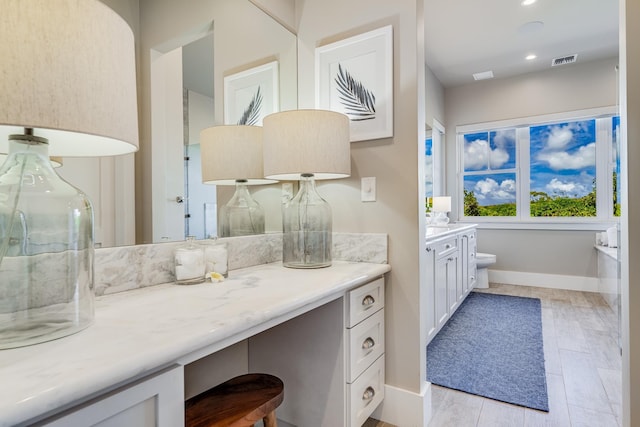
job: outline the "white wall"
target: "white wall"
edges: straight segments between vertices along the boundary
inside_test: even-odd
[[[636,167],[640,159],[640,84],[640,46],[637,42],[640,38],[640,28],[637,24],[640,19],[640,3],[636,0],[621,0],[621,37],[620,41],[621,61],[621,80],[620,101],[622,112],[621,132],[622,136],[621,170],[622,184],[622,202],[624,207],[621,222],[622,266],[621,264],[623,359],[622,371],[623,391],[623,426],[628,427],[640,425],[640,309],[640,262],[640,198],[636,196],[637,186],[640,181],[640,168]]]
[[[582,64],[574,64],[550,70],[507,79],[487,80],[445,90],[445,106],[447,181],[447,191],[453,198],[453,218],[457,211],[456,126],[477,123],[617,105],[617,81],[615,68],[617,58]],[[597,277],[594,248],[594,231],[520,230],[497,230],[483,229],[478,232],[478,251],[496,254],[498,262],[492,268],[501,270],[588,277]]]
[[[350,178],[320,184],[319,191],[333,207],[333,231],[368,232],[381,232],[389,234],[389,262],[392,268],[387,280],[385,310],[386,334],[386,384],[418,395],[424,391],[425,376],[423,339],[421,335],[419,258],[422,241],[419,231],[418,142],[424,139],[425,120],[424,99],[424,50],[418,24],[422,16],[422,3],[414,0],[391,1],[381,0],[305,0],[296,2],[299,19],[298,32],[299,54],[299,108],[315,108],[314,56],[316,47],[391,24],[394,31],[394,136],[390,138],[351,143],[352,170]],[[360,199],[360,177],[377,177],[377,202],[363,204]]]

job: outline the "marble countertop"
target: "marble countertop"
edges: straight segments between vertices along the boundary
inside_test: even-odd
[[[429,241],[438,238],[445,237],[449,235],[454,234],[466,230],[476,228],[478,224],[468,223],[451,223],[444,227],[442,226],[426,226],[426,240]]]
[[[44,414],[50,414],[109,389],[176,363],[184,364],[237,342],[340,297],[349,289],[365,283],[391,270],[388,264],[357,263],[334,261],[332,267],[310,270],[284,268],[280,262],[231,271],[224,282],[185,286],[169,284],[159,285],[97,298],[95,321],[90,327],[74,335],[49,342],[21,348],[0,351],[0,426],[12,426]]]

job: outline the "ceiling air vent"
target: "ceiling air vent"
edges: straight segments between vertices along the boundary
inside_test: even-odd
[[[552,60],[552,66],[557,66],[564,65],[576,62],[578,54],[571,54],[573,55],[569,55],[562,57],[556,58]]]

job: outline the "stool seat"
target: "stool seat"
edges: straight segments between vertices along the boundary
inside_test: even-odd
[[[274,375],[255,373],[238,376],[189,399],[185,403],[185,427],[251,427],[258,421],[262,419],[265,427],[276,427],[275,409],[282,403],[284,396],[284,386],[282,381]]]

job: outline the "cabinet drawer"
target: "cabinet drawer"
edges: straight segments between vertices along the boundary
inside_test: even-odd
[[[453,238],[446,239],[435,243],[434,246],[436,257],[438,258],[446,256],[457,251],[458,247],[457,244],[458,240],[457,237],[451,237]]]
[[[384,341],[384,310],[383,308],[351,329],[347,329],[348,339],[347,358],[349,366],[349,370],[347,374],[347,381],[350,383],[354,382],[362,372],[384,353],[385,344]]]
[[[384,398],[384,378],[385,376],[384,355],[382,355],[353,383],[347,385],[348,389],[348,402],[350,426],[361,426],[369,417]]]
[[[348,302],[346,305],[347,312],[345,318],[347,321],[347,327],[350,328],[354,326],[377,311],[384,306],[384,278],[379,278],[367,284],[352,290],[347,293],[347,298]]]

